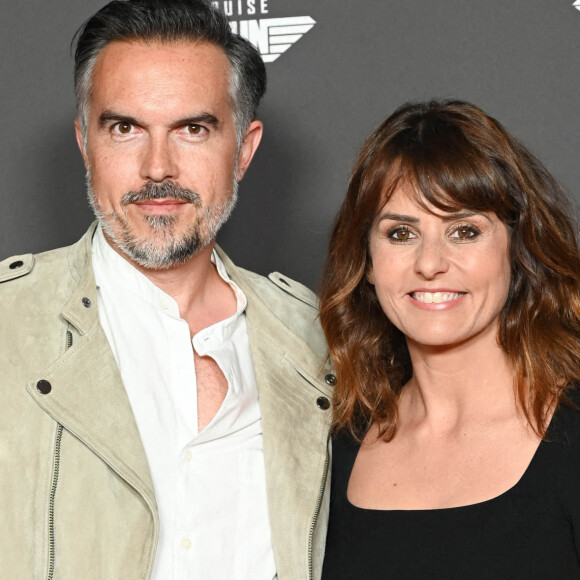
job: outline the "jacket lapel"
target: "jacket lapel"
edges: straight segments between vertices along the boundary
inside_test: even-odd
[[[309,558],[316,514],[323,494],[322,486],[328,467],[327,449],[331,416],[330,411],[319,408],[316,402],[320,396],[330,398],[330,389],[324,377],[333,370],[328,361],[324,362],[303,340],[286,327],[257,294],[242,272],[220,251],[220,256],[230,276],[247,296],[248,304],[246,312],[251,351],[260,400],[269,513],[277,568],[279,578],[294,577],[297,570],[302,570],[300,577],[309,578],[311,572]],[[313,332],[320,331],[313,326]],[[325,536],[325,522],[322,522]]]
[[[72,273],[78,282],[62,311],[63,318],[75,330],[73,344],[49,367],[29,382],[28,391],[41,407],[68,431],[82,441],[130,485],[140,493],[155,514],[156,508],[153,486],[144,450],[128,397],[124,388],[117,365],[99,321],[97,309],[97,295],[90,255],[93,226],[79,243],[72,247],[70,259]],[[51,388],[50,394],[41,394],[36,387],[39,380],[49,381]]]

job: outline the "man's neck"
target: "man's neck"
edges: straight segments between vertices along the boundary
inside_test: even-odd
[[[188,322],[191,336],[203,329],[232,315],[236,310],[236,298],[229,284],[222,279],[211,260],[215,239],[184,263],[176,265],[164,270],[156,270],[145,268],[132,260],[115,246],[105,234],[106,242],[122,257],[143,274],[155,285],[176,300],[181,317]]]

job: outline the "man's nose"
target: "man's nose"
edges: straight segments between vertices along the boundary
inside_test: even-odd
[[[158,136],[152,136],[144,153],[141,168],[141,177],[145,180],[149,180],[155,182],[161,182],[167,179],[178,179],[178,166],[176,158],[176,152],[172,150],[171,143],[166,135],[160,135]]]
[[[433,279],[439,274],[446,272],[449,264],[447,255],[448,249],[444,241],[440,240],[429,240],[423,239],[417,247],[417,251],[415,263],[415,268],[416,272],[422,275],[426,279]]]

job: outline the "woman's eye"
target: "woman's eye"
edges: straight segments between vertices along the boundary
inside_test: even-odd
[[[473,238],[479,235],[480,231],[472,226],[459,226],[452,232],[451,237],[464,240],[468,239]]]
[[[389,238],[395,241],[402,242],[408,241],[410,239],[415,237],[413,233],[409,229],[405,227],[399,227],[389,232],[388,235]]]

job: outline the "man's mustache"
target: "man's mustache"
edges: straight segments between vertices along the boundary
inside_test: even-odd
[[[197,207],[201,207],[202,203],[198,193],[190,189],[184,188],[172,181],[164,181],[159,183],[148,181],[141,189],[134,191],[130,191],[123,195],[121,199],[121,204],[124,205],[150,200],[170,198],[181,200],[192,203]]]

